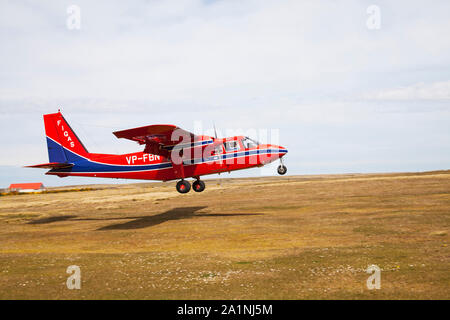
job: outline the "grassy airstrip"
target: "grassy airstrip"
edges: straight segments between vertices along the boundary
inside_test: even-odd
[[[0,299],[450,299],[450,253],[449,249],[450,203],[450,171],[425,173],[363,174],[276,177],[270,178],[209,180],[203,193],[177,194],[174,182],[91,186],[92,190],[4,196],[0,196]],[[66,288],[67,268],[70,264],[81,267],[81,290],[70,290]],[[368,290],[366,268],[373,263],[381,268],[381,290]]]

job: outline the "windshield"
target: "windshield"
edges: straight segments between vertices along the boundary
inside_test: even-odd
[[[260,143],[256,141],[247,137],[245,137],[242,141],[244,148],[248,149],[250,148],[254,148],[258,146],[259,144]]]

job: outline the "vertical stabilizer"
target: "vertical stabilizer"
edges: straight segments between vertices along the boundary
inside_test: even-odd
[[[65,119],[62,114],[58,111],[58,113],[48,114],[44,115],[44,120],[49,158],[49,163],[72,163],[89,157],[89,153]]]

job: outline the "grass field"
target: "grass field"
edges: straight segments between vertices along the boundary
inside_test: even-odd
[[[173,183],[151,183],[114,186],[95,186],[92,191],[5,196],[0,198],[0,299],[450,299],[450,255],[449,246],[450,206],[450,170],[424,173],[358,174],[310,176],[290,176],[271,178],[210,180],[204,193],[177,194]],[[373,263],[381,268],[381,290],[368,290],[366,268]],[[66,286],[68,265],[78,265],[81,270],[81,290],[69,290]]]

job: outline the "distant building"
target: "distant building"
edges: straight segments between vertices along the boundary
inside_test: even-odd
[[[11,184],[9,188],[9,191],[12,192],[35,192],[44,191],[45,189],[43,183],[18,183],[16,184]]]

